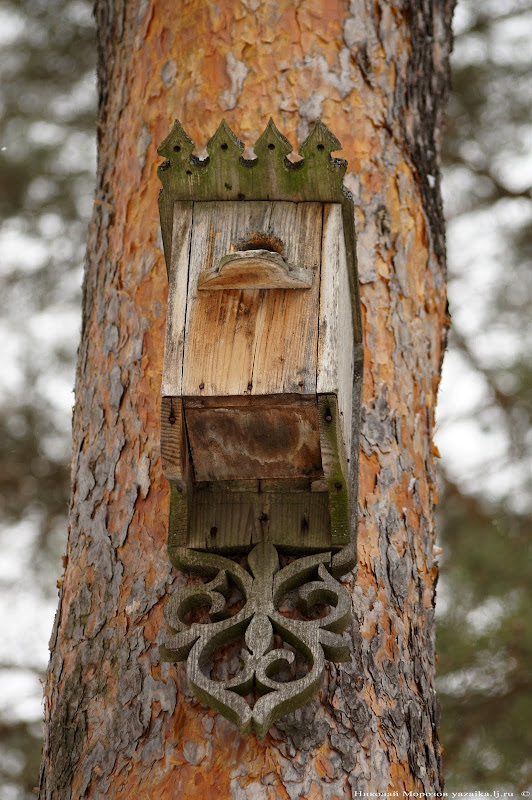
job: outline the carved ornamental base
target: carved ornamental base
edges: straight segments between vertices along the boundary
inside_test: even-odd
[[[276,720],[304,704],[319,691],[327,659],[337,661],[350,660],[350,646],[345,631],[351,620],[351,604],[349,591],[332,576],[347,570],[334,567],[334,555],[330,552],[315,554],[297,559],[281,569],[276,548],[268,542],[260,542],[248,555],[248,569],[224,556],[194,552],[197,567],[203,565],[204,571],[214,576],[209,582],[183,587],[170,596],[165,608],[165,617],[171,631],[160,651],[162,660],[185,661],[189,685],[195,696],[236,724],[244,735],[253,731],[262,738]],[[216,673],[216,651],[223,646],[239,650],[239,669],[227,677]],[[204,621],[198,621],[204,610]],[[191,558],[187,566],[194,565]]]

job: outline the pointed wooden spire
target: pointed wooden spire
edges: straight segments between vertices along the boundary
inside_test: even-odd
[[[174,125],[170,133],[161,144],[158,149],[158,154],[168,159],[173,163],[176,161],[188,161],[194,149],[194,142],[187,134],[179,121],[175,120]]]
[[[223,118],[216,131],[207,144],[207,151],[211,159],[216,159],[220,157],[224,159],[237,159],[241,154],[244,149],[244,144],[233,132],[227,123]]]
[[[306,139],[302,144],[299,151],[303,157],[307,157],[313,154],[324,155],[330,156],[331,152],[341,149],[341,144],[338,140],[324,124],[319,117],[318,118]]]
[[[284,159],[293,149],[291,144],[288,140],[278,129],[274,123],[271,117],[264,131],[255,143],[254,152],[258,158],[267,158],[279,160],[279,158]]]

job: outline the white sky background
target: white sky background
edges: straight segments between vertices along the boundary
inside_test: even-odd
[[[498,204],[495,208],[474,213],[462,213],[448,222],[448,248],[450,276],[449,297],[453,323],[472,344],[479,360],[495,365],[519,348],[532,348],[532,344],[522,332],[494,326],[489,318],[489,299],[505,268],[504,232],[532,213],[532,203],[525,201]],[[471,491],[498,498],[512,492],[512,503],[519,511],[531,503],[522,490],[522,464],[518,470],[507,461],[508,443],[489,407],[486,384],[457,351],[452,350],[446,355],[438,404],[436,441],[446,470],[456,482]],[[40,720],[42,687],[34,674],[23,667],[29,664],[45,669],[48,658],[47,643],[57,602],[43,599],[27,579],[27,567],[40,520],[28,516],[15,530],[0,530],[0,616],[3,632],[0,642],[0,708],[7,717]],[[37,315],[17,315],[15,321],[8,308],[0,324],[2,359],[0,402],[23,391],[24,377],[20,369],[21,356],[30,347],[38,363],[48,363],[51,350],[59,344],[73,354],[77,346],[80,325],[79,294],[82,272],[81,265],[68,276],[56,303]],[[60,220],[51,214],[42,220],[40,239],[29,238],[17,221],[0,229],[0,270],[9,270],[16,266],[30,273],[41,265],[56,248],[70,245],[56,235],[62,229]],[[73,398],[73,369],[42,373],[34,390],[52,402],[60,428],[65,432],[65,439],[44,443],[54,456],[70,457],[68,446]],[[502,22],[491,50],[500,60],[522,58],[532,64],[532,15]],[[501,152],[497,165],[500,177],[517,190],[532,183],[532,124],[520,132],[526,156]],[[470,174],[457,170],[447,175],[444,184],[445,206],[452,215],[460,211],[460,197],[469,187]],[[57,101],[67,117],[72,104],[95,105],[95,87],[85,79]],[[61,155],[65,170],[70,158],[78,158],[81,146],[85,158],[95,160],[94,142],[81,134],[72,137]],[[454,59],[485,58],[482,43],[467,40],[465,52],[458,43]],[[17,20],[0,20],[0,44],[17,33]],[[53,127],[43,123],[28,132],[36,142],[57,134]],[[458,4],[455,27],[458,33],[467,26],[467,12]],[[86,191],[79,202],[87,221],[92,205]],[[19,673],[1,668],[8,659],[21,664]],[[34,192],[46,192],[46,185],[35,184]],[[11,142],[0,142],[0,147],[11,147]],[[493,470],[494,462],[504,466]],[[16,585],[16,593],[7,590]]]

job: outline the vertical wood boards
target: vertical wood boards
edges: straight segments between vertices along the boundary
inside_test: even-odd
[[[168,348],[164,368],[163,394],[182,396],[209,395],[265,395],[281,393],[316,393],[316,377],[317,325],[321,252],[322,203],[254,202],[218,202],[194,204],[192,231],[190,217],[185,217],[182,207],[190,204],[176,204],[173,241],[181,235],[181,243],[172,248],[171,275],[175,270],[176,298],[172,294],[171,321],[174,337],[180,323],[186,342],[184,358],[182,340]],[[213,270],[224,256],[250,243],[260,242],[264,243],[270,238],[273,247],[279,247],[287,262],[310,272],[314,278],[309,289],[231,289],[212,292],[198,289],[199,274]],[[188,250],[190,254],[187,291],[183,274],[183,260],[188,257]],[[186,302],[186,317],[183,325],[183,302]],[[188,223],[190,240],[183,232]],[[179,214],[182,228],[176,225]]]
[[[335,394],[338,399],[338,410],[340,418],[340,428],[346,453],[350,453],[351,449],[352,424],[351,420],[353,387],[354,353],[352,307],[341,208],[340,204],[325,204],[323,211],[323,242],[321,268],[319,316],[317,387],[317,394]]]
[[[161,391],[162,396],[181,396],[182,372],[184,348],[184,337],[189,268],[190,242],[192,231],[192,223],[193,203],[177,202],[174,204],[172,245],[169,269],[169,291],[168,298],[163,376]]]

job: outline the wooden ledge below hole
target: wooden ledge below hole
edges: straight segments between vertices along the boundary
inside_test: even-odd
[[[290,264],[277,252],[262,249],[237,251],[223,256],[215,269],[201,274],[198,279],[198,290],[218,290],[239,288],[246,289],[309,289],[312,284],[312,273],[305,269]]]

